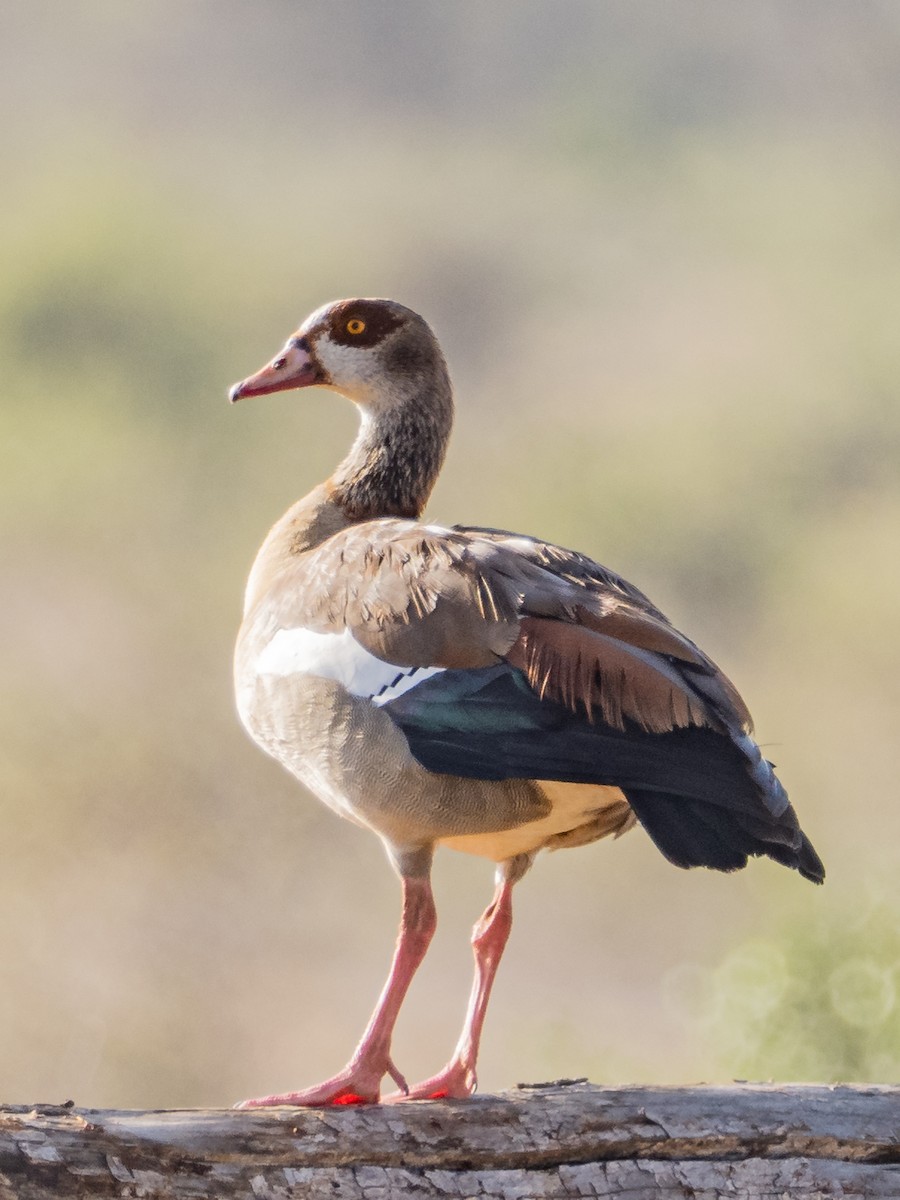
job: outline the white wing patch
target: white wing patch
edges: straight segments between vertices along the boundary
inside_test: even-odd
[[[322,633],[303,628],[280,629],[257,658],[256,671],[261,676],[288,677],[295,674],[312,675],[337,681],[353,695],[369,698],[375,705],[382,705],[403,694],[427,678],[440,672],[445,668],[400,666],[383,661],[370,653],[354,638],[348,628],[341,633]]]

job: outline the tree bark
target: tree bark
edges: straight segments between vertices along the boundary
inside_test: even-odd
[[[560,1081],[466,1101],[317,1109],[142,1111],[96,1110],[50,1105],[0,1107],[0,1200],[129,1197],[151,1200],[306,1200],[373,1200],[488,1197],[522,1200],[612,1196],[621,1200],[719,1200],[720,1196],[772,1200],[832,1197],[866,1200],[900,1196],[900,1087],[862,1086],[597,1087],[581,1081]]]

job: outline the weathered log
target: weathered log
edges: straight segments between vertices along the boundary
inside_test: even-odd
[[[450,1197],[546,1198],[615,1197],[624,1200],[754,1198],[900,1198],[900,1087],[764,1085],[611,1088],[563,1081],[465,1101],[319,1109],[136,1111],[78,1109],[70,1104],[0,1107],[0,1200],[119,1197],[174,1200],[297,1200],[308,1197],[335,1200]]]

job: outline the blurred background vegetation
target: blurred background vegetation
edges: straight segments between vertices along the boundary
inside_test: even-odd
[[[233,713],[229,663],[247,567],[270,522],[333,467],[355,429],[351,408],[327,393],[290,394],[229,409],[225,388],[267,359],[312,307],[346,294],[390,295],[427,314],[445,345],[458,389],[458,430],[430,511],[435,519],[517,528],[581,548],[635,580],[738,681],[830,875],[822,891],[766,861],[733,878],[670,868],[642,834],[544,859],[519,891],[516,928],[489,1018],[481,1087],[576,1074],[607,1082],[779,1077],[896,1080],[900,1074],[900,894],[897,890],[900,684],[900,339],[900,7],[891,0],[842,3],[472,0],[134,2],[29,0],[0,10],[0,213],[2,664],[0,939],[0,1081],[3,1099],[129,1106],[214,1104],[310,1083],[342,1064],[368,1014],[393,945],[399,893],[376,839],[335,819],[246,741]],[[401,1019],[395,1058],[412,1078],[433,1071],[450,1053],[469,986],[468,930],[492,889],[487,864],[445,852],[437,864],[440,934]]]

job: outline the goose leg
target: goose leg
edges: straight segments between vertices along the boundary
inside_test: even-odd
[[[398,1102],[411,1099],[465,1098],[476,1090],[477,1080],[476,1066],[484,1020],[494,980],[512,925],[512,888],[530,866],[531,858],[523,855],[500,865],[495,892],[491,903],[474,926],[472,940],[475,963],[475,975],[462,1032],[452,1058],[437,1074],[424,1081],[385,1098],[387,1102]]]
[[[429,878],[425,877],[402,878],[403,904],[398,940],[387,981],[364,1033],[349,1063],[338,1074],[319,1084],[301,1091],[272,1095],[244,1101],[235,1107],[243,1109],[280,1105],[303,1106],[321,1106],[335,1104],[377,1103],[379,1099],[381,1079],[388,1073],[401,1089],[406,1089],[405,1081],[390,1060],[390,1046],[395,1023],[410,983],[428,948],[436,926],[436,911]]]

